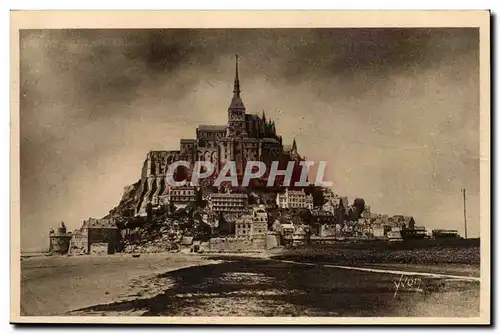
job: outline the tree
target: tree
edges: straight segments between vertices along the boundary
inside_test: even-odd
[[[342,201],[340,201],[340,202],[336,209],[335,210],[335,220],[336,224],[338,224],[343,225],[347,217],[346,216],[345,208]]]
[[[350,206],[348,210],[347,217],[348,221],[353,221],[351,222],[357,221],[358,217],[358,214],[356,208],[354,206]]]
[[[232,235],[234,232],[234,223],[227,221],[222,213],[219,213],[218,220],[218,226],[216,229],[217,234],[221,236]]]
[[[176,210],[176,208],[173,202],[171,201],[169,201],[168,208],[168,212],[170,216],[173,216],[175,214]]]
[[[211,226],[202,222],[200,222],[200,223],[196,225],[194,233],[195,238],[202,241],[207,241],[210,239],[212,230]]]
[[[362,198],[356,198],[354,201],[353,206],[357,208],[360,212],[364,211],[365,207],[365,200]]]
[[[202,194],[202,190],[200,189],[196,190],[195,191],[195,203],[196,207],[203,208],[205,208],[207,204],[208,203],[204,200],[203,199]]]
[[[259,204],[259,201],[257,197],[252,194],[249,194],[248,199],[248,204],[250,205],[254,205]]]
[[[353,203],[352,208],[353,211],[352,216],[353,220],[358,220],[361,216],[362,213],[365,209],[365,200],[362,198],[356,198]]]
[[[308,209],[304,209],[300,211],[299,214],[300,217],[303,222],[308,225],[311,225],[313,221],[313,217],[311,213]]]
[[[308,190],[311,195],[312,195],[313,199],[313,204],[315,207],[319,207],[323,206],[326,202],[326,200],[325,200],[322,188],[320,187],[313,186],[311,185]]]

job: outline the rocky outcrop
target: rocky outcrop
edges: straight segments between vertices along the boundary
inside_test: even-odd
[[[135,183],[131,185],[126,186],[123,193],[122,197],[118,205],[109,211],[109,214],[102,218],[109,218],[113,217],[118,218],[119,222],[121,218],[125,218],[123,219],[134,217],[135,213],[136,206],[140,199],[141,189],[141,179]]]
[[[146,213],[146,208],[149,202],[156,207],[167,203],[168,191],[167,172],[168,168],[172,163],[181,159],[180,151],[150,151],[147,155],[143,165],[139,189],[139,195],[135,204],[134,214],[145,215]],[[174,179],[179,176],[174,175]]]

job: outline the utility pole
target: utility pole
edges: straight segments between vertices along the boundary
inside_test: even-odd
[[[465,232],[464,237],[465,235],[465,239],[467,239],[467,223],[466,206],[466,188],[462,189],[463,196],[463,200],[464,218],[464,224]]]

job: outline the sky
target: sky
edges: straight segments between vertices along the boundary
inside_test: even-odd
[[[464,232],[462,187],[467,190],[468,237],[479,236],[479,37],[477,29],[345,29],[279,29],[53,30],[25,30],[20,32],[20,98],[21,246],[24,251],[48,248],[48,232],[63,220],[70,229],[79,228],[84,219],[103,216],[120,201],[124,187],[139,180],[142,164],[148,151],[179,149],[179,138],[195,138],[195,127],[200,124],[225,124],[232,94],[235,54],[239,55],[239,73],[243,99],[248,113],[263,113],[275,120],[277,130],[288,145],[296,138],[299,152],[311,161],[327,160],[326,180],[333,182],[333,191],[349,198],[363,197],[373,212],[414,216],[417,224],[429,228],[452,228]]]

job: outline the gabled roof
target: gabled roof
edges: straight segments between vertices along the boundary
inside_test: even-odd
[[[317,209],[314,209],[310,211],[313,216],[333,216],[333,213],[330,211],[321,210]]]
[[[294,234],[299,235],[304,235],[308,233],[301,227],[298,227],[294,232]]]
[[[414,220],[412,216],[405,216],[404,218],[404,222],[405,224],[409,223],[408,224],[413,220]]]
[[[88,220],[83,223],[82,228],[100,228],[117,229],[117,227],[114,220],[110,219],[99,219],[89,218]]]

